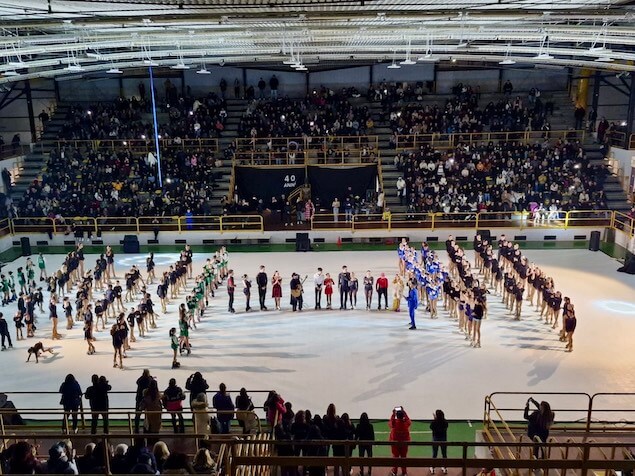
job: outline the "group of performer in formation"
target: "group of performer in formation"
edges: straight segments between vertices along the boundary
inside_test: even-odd
[[[109,245],[97,259],[93,269],[85,269],[84,246],[80,243],[65,258],[61,267],[49,276],[42,253],[36,258],[40,284],[46,285],[49,293],[48,312],[51,323],[51,340],[62,339],[58,326],[58,316],[63,313],[68,330],[81,323],[89,356],[96,353],[94,333],[109,329],[113,348],[113,366],[123,369],[123,361],[134,342],[157,327],[158,314],[148,286],[156,283],[156,294],[162,314],[167,314],[167,305],[186,296],[178,308],[178,324],[169,330],[173,369],[179,367],[178,355],[191,352],[189,333],[200,322],[217,290],[224,285],[228,295],[228,312],[234,313],[236,287],[242,291],[246,312],[251,311],[252,282],[247,273],[237,278],[229,265],[228,251],[222,247],[206,260],[199,274],[193,277],[193,252],[188,244],[182,250],[177,261],[159,276],[155,275],[154,253],[147,256],[145,277],[135,264],[120,278],[116,277],[114,253]],[[405,297],[410,317],[409,329],[416,330],[416,310],[423,307],[432,319],[438,318],[437,304],[440,299],[450,318],[457,320],[459,330],[474,348],[481,348],[481,321],[487,318],[488,296],[499,295],[514,319],[521,319],[524,301],[535,307],[544,323],[555,329],[560,325],[560,340],[566,343],[565,351],[573,351],[573,336],[577,323],[573,303],[555,288],[554,280],[523,256],[519,246],[507,240],[503,234],[495,244],[477,234],[473,241],[474,267],[451,235],[445,243],[449,261],[447,268],[441,263],[439,255],[424,242],[418,250],[404,240],[398,245],[399,269],[392,281],[392,311],[398,311]],[[383,272],[376,279],[369,270],[360,278],[343,265],[341,271],[333,276],[319,267],[312,277],[315,310],[338,308],[333,302],[333,294],[339,294],[339,310],[358,309],[358,292],[363,288],[365,310],[388,310],[389,280]],[[37,319],[36,312],[45,313],[43,289],[36,281],[36,264],[28,257],[25,266],[17,269],[16,278],[12,271],[0,275],[4,306],[16,300],[18,309],[13,318],[17,340],[35,337]],[[260,311],[266,311],[269,287],[276,311],[282,310],[283,278],[277,270],[270,278],[262,264],[255,277]],[[288,285],[291,311],[302,311],[304,304],[304,284],[308,277],[293,272]],[[28,362],[33,354],[37,363],[41,353],[54,351],[38,342],[28,349]],[[5,351],[5,336],[11,349],[12,343],[4,318],[0,312],[0,331]]]
[[[437,318],[437,302],[442,296],[444,310],[448,311],[450,317],[458,320],[459,329],[474,348],[481,348],[481,321],[487,318],[487,294],[500,295],[506,307],[516,320],[521,319],[523,301],[528,300],[531,307],[535,305],[541,319],[553,329],[557,329],[561,310],[562,316],[559,341],[566,342],[565,351],[573,351],[573,336],[577,323],[574,307],[569,298],[555,289],[554,280],[523,256],[519,246],[507,240],[504,234],[499,238],[495,252],[492,243],[477,234],[474,239],[473,246],[475,258],[474,269],[463,250],[450,235],[446,241],[446,249],[449,259],[449,270],[441,264],[435,252],[430,250],[427,243],[423,243],[419,252],[404,240],[399,245],[398,251],[400,272],[396,279],[397,288],[395,295],[400,296],[397,290],[404,287],[399,276],[403,276],[409,288],[406,296],[410,318],[410,329],[416,329],[415,312],[419,306],[424,306],[432,319]]]

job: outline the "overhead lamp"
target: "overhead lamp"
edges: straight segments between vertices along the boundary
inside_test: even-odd
[[[114,67],[112,67],[105,72],[108,74],[123,74],[123,71],[118,68]]]
[[[186,65],[182,62],[181,62],[171,67],[171,69],[180,70],[186,70],[190,69],[190,67]]]
[[[548,53],[542,52],[544,53],[540,53],[534,57],[534,59],[543,60],[549,60],[554,59],[554,57]]]
[[[503,60],[498,63],[500,65],[511,65],[516,64],[516,61],[512,59],[508,58]]]
[[[410,58],[406,58],[405,60],[400,62],[401,65],[412,65],[416,64],[416,61],[411,60]]]
[[[204,67],[201,67],[201,69],[197,70],[196,73],[199,74],[204,75],[208,75],[212,73]]]
[[[148,66],[154,66],[152,67],[159,66],[159,64],[151,59],[147,59],[143,60],[143,63]]]
[[[307,71],[307,67],[302,64],[295,66],[296,71]]]
[[[400,69],[401,67],[400,65],[396,64],[394,60],[393,61],[389,66],[388,64],[387,69]]]
[[[456,48],[465,48],[469,45],[468,44],[466,41],[462,40],[456,45]]]
[[[297,60],[293,57],[290,57],[290,58],[283,61],[283,64],[286,65],[292,65],[297,64]]]
[[[78,64],[70,64],[64,68],[62,68],[66,71],[75,72],[79,72],[84,71],[84,68]]]
[[[603,46],[599,46],[601,47],[592,47],[587,50],[591,53],[604,54],[612,53],[612,50],[607,48]]]
[[[593,61],[598,62],[613,62],[614,60],[612,57],[608,56],[600,56]]]
[[[6,77],[10,77],[19,76],[19,75],[20,74],[13,70],[9,70],[11,71],[6,71],[1,74]]]

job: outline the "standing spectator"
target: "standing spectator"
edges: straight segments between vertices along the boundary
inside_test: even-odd
[[[265,92],[266,84],[263,78],[261,77],[258,82],[257,84],[259,91],[259,97],[260,99],[264,99],[265,97]]]
[[[270,78],[269,83],[269,84],[271,91],[271,98],[273,99],[277,99],[278,97],[278,91],[279,81],[275,74]]]
[[[588,129],[587,127],[588,132],[595,132],[597,117],[597,111],[592,106],[588,114]]]
[[[404,201],[406,197],[406,183],[403,177],[400,176],[397,181],[396,185],[397,191],[397,196],[399,197],[400,205],[404,206]]]
[[[410,440],[410,431],[411,421],[403,407],[399,406],[394,408],[389,422],[390,432],[389,441],[397,443],[391,446],[391,450],[394,458],[406,458],[408,453],[408,443]],[[396,476],[397,472],[397,462],[392,469],[391,476]],[[402,476],[407,476],[407,468],[402,466]]]
[[[235,400],[236,416],[240,427],[243,428],[243,434],[248,434],[251,429],[249,424],[253,418],[253,414],[251,413],[255,408],[252,401],[245,388],[241,388],[239,394]]]
[[[311,199],[307,199],[307,200],[305,204],[304,211],[304,221],[310,224],[312,222],[315,212],[315,207]]]
[[[144,83],[143,82],[139,82],[138,87],[139,95],[141,100],[145,99],[146,92],[146,88]]]
[[[235,99],[239,99],[240,97],[240,82],[238,78],[235,78],[234,83],[234,97]]]
[[[207,398],[205,393],[199,393],[191,403],[194,420],[194,432],[197,434],[210,434],[210,418],[208,412],[208,408]]]
[[[226,99],[227,82],[225,78],[221,78],[219,87],[220,87],[221,96],[223,100]]]
[[[91,434],[96,434],[99,417],[100,413],[102,415],[104,435],[109,433],[109,415],[108,417],[109,403],[108,393],[112,388],[105,376],[99,377],[94,373],[91,378],[92,385],[88,387],[84,395],[86,399],[88,399],[91,411]]]
[[[233,419],[234,413],[233,412],[235,408],[230,396],[227,392],[225,383],[221,383],[219,386],[219,390],[214,396],[212,402],[213,406],[218,412],[218,420],[220,424],[221,434],[229,434],[231,421]]]
[[[528,422],[527,435],[533,443],[535,437],[545,444],[549,436],[550,428],[554,421],[555,415],[551,408],[549,403],[545,401],[539,403],[531,397],[527,400],[524,412],[524,417]],[[540,444],[535,444],[533,452],[535,458],[544,458],[544,449]],[[529,414],[529,403],[534,404],[538,409]]]
[[[508,79],[505,83],[503,87],[503,93],[508,96],[512,96],[511,95],[513,91],[513,86],[510,80]]]
[[[64,410],[63,425],[63,430],[68,432],[68,418],[72,416],[72,424],[73,432],[77,432],[78,413],[81,403],[82,390],[79,384],[73,374],[68,374],[60,387],[59,392],[61,395],[60,403],[62,404]]]
[[[12,186],[12,175],[9,170],[5,167],[2,171],[2,180],[4,187],[5,194],[8,195],[10,194]]]
[[[41,122],[43,127],[44,127],[49,120],[50,119],[49,115],[46,111],[44,108],[38,116]]]
[[[266,413],[267,417],[267,421],[272,428],[282,420],[282,416],[286,413],[285,403],[282,397],[274,391],[271,391],[268,395],[268,397],[264,404],[264,409]]]
[[[150,383],[153,379],[150,374],[149,369],[143,369],[142,376],[137,379],[136,383],[137,387],[135,399],[135,405],[136,411],[134,423],[134,429],[135,433],[139,433],[139,429],[141,416],[141,404],[145,390],[149,387]]]
[[[162,424],[162,418],[161,414],[162,406],[162,396],[158,389],[158,384],[156,380],[152,378],[148,387],[143,393],[143,398],[141,402],[140,408],[145,412],[144,417],[144,432],[147,433],[156,434],[160,432]],[[157,438],[153,438],[153,444]],[[150,439],[148,441],[150,444]]]
[[[169,385],[165,390],[163,394],[163,404],[166,409],[171,415],[173,430],[175,434],[180,433],[184,433],[184,421],[182,413],[183,409],[182,403],[185,398],[183,391],[180,387],[176,385],[176,379],[172,378],[169,381]],[[177,418],[178,420],[178,426],[177,423]]]
[[[606,119],[605,117],[602,117],[598,124],[597,129],[597,140],[600,144],[604,143],[606,133],[609,128],[610,124],[609,123]]]
[[[586,114],[586,112],[583,106],[579,104],[576,107],[574,111],[575,127],[576,130],[580,130],[583,129],[584,121]]]
[[[337,223],[339,219],[340,203],[339,198],[335,197],[332,203],[332,206],[333,220],[336,224]]]
[[[2,348],[2,351],[6,350],[7,348],[5,344],[5,339],[8,339],[9,348],[13,348],[11,339],[8,328],[8,324],[3,315],[0,311],[0,332]]]
[[[355,436],[358,441],[363,442],[375,441],[374,427],[370,422],[369,418],[366,412],[363,412],[360,417],[359,422],[355,429]],[[372,444],[363,444],[359,443],[359,458],[364,457],[373,458],[373,449]],[[364,467],[360,465],[360,476],[364,476]],[[371,476],[372,471],[372,467],[369,465],[367,475]]]
[[[21,144],[20,134],[18,133],[17,133],[13,136],[12,140],[11,145],[12,143],[12,149],[14,153],[15,153],[20,146]]]
[[[433,420],[430,425],[430,429],[432,430],[432,438],[433,442],[447,442],[447,435],[448,423],[442,410],[437,410],[433,415]],[[433,444],[433,458],[437,458],[439,447],[440,447],[442,456],[445,460],[447,457],[447,446],[445,445]],[[443,465],[442,470],[443,474],[447,474],[447,469]],[[430,473],[434,475],[434,467],[430,467]]]
[[[190,376],[186,382],[186,388],[190,393],[190,397],[189,399],[191,407],[194,401],[201,393],[206,395],[206,392],[209,388],[209,386],[204,378],[200,372],[196,372]]]

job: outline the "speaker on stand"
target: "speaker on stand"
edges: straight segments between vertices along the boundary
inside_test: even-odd
[[[29,256],[32,254],[31,249],[30,239],[27,237],[22,237],[20,240],[22,256],[25,257]]]
[[[123,244],[123,252],[127,254],[140,253],[140,246],[137,235],[124,235]]]

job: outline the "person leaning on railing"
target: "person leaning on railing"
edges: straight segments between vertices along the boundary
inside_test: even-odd
[[[524,417],[528,422],[527,435],[533,442],[537,437],[542,443],[547,442],[550,429],[554,422],[555,414],[551,409],[550,405],[547,401],[538,402],[530,397],[526,403],[524,411]],[[533,449],[533,454],[535,458],[545,458],[544,446],[537,443]],[[538,409],[530,413],[530,403],[531,403]]]

